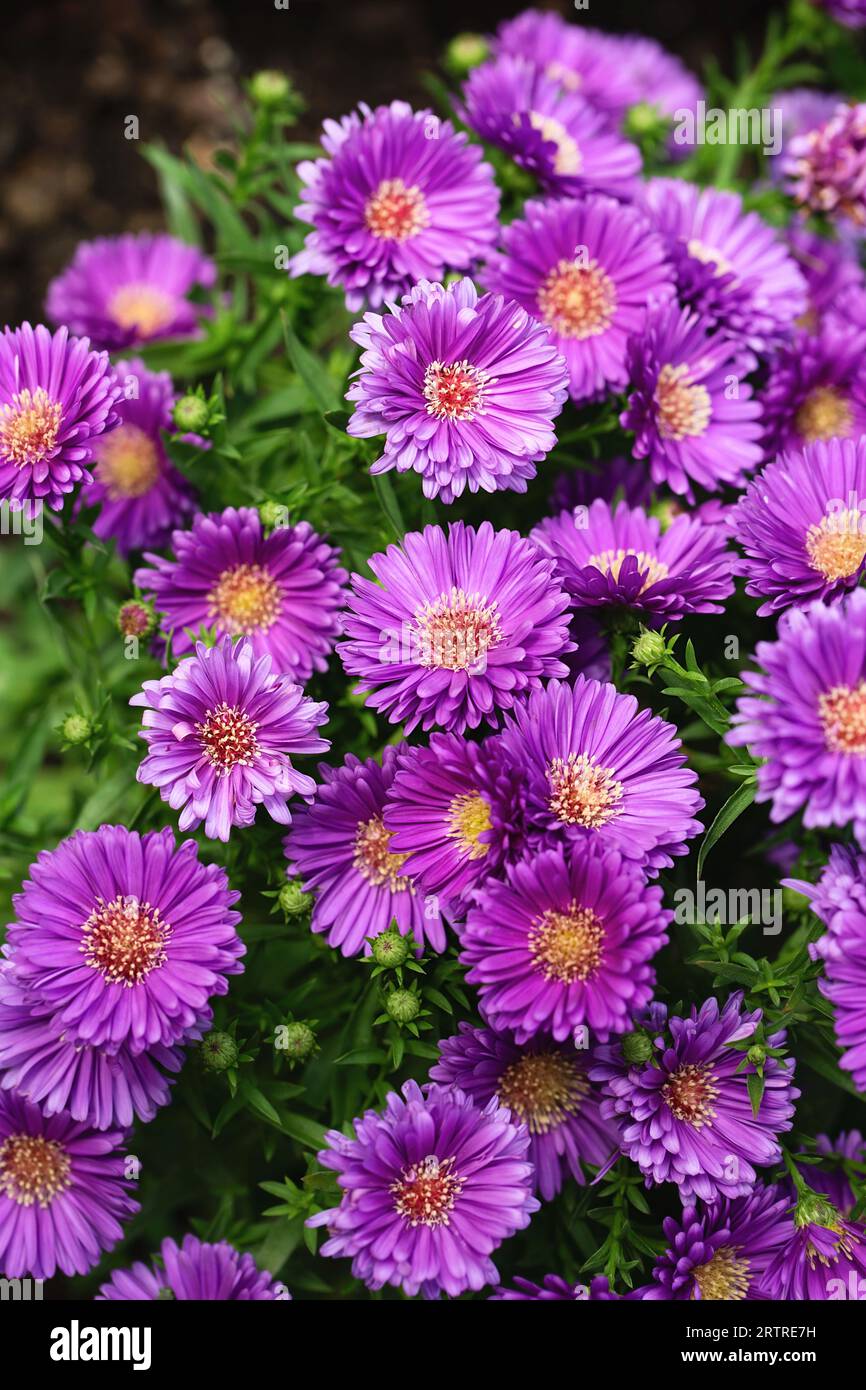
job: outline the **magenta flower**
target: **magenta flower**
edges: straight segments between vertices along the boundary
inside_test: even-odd
[[[259,1270],[250,1254],[240,1252],[227,1242],[206,1243],[188,1234],[180,1246],[171,1238],[164,1239],[160,1249],[160,1261],[148,1265],[137,1261],[128,1269],[115,1270],[96,1296],[97,1301],[154,1301],[168,1297],[182,1301],[258,1301],[289,1300],[291,1296],[282,1284],[274,1280],[267,1271]]]
[[[824,214],[833,221],[860,228],[866,225],[866,103],[841,103],[830,117],[816,128],[800,135],[790,142],[783,166],[789,192],[797,204],[810,211]]]
[[[645,1300],[739,1301],[767,1298],[762,1281],[776,1253],[789,1245],[794,1235],[790,1199],[780,1187],[758,1185],[746,1196],[715,1201],[709,1206],[686,1205],[680,1218],[666,1217],[662,1224],[669,1246],[654,1266],[651,1286],[642,1293]]]
[[[766,433],[766,451],[772,455],[784,449],[800,449],[819,440],[842,439],[858,440],[866,431],[866,367],[864,363],[866,333],[840,325],[837,315],[813,334],[803,329],[795,333],[789,343],[782,346],[771,361],[767,383],[761,395]]]

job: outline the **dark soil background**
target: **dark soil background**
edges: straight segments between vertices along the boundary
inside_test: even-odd
[[[0,323],[40,317],[46,282],[66,264],[80,238],[161,225],[155,178],[133,142],[124,139],[124,117],[139,117],[141,139],[161,141],[176,152],[186,144],[204,165],[216,147],[229,141],[243,79],[262,66],[286,68],[308,102],[301,133],[312,137],[324,116],[340,116],[361,99],[373,104],[400,96],[423,106],[427,101],[421,75],[435,66],[449,37],[462,30],[489,31],[527,5],[488,0],[288,0],[288,9],[277,9],[273,0],[38,0],[5,12],[0,77]],[[729,64],[738,32],[756,40],[767,11],[765,0],[726,0],[725,6],[700,4],[698,0],[590,0],[590,10],[577,11],[565,0],[551,7],[599,28],[649,33],[678,53],[699,73],[709,55]]]

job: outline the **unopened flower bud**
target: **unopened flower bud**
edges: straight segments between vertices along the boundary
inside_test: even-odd
[[[215,1071],[224,1071],[234,1066],[238,1059],[238,1050],[235,1041],[230,1034],[220,1031],[211,1031],[203,1039],[200,1045],[200,1054],[205,1066],[209,1069]]]
[[[182,397],[176,402],[173,411],[173,420],[178,431],[199,433],[207,426],[209,415],[207,402],[197,395],[190,394]]]
[[[385,1005],[387,1012],[394,1021],[401,1024],[406,1024],[412,1022],[420,1011],[420,1002],[416,994],[408,990],[394,990],[387,997]]]
[[[407,960],[410,949],[408,941],[395,930],[389,929],[376,937],[372,944],[372,952],[373,958],[378,965],[392,969],[401,966]]]

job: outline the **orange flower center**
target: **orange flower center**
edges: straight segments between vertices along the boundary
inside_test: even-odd
[[[548,979],[567,984],[586,981],[594,975],[600,966],[603,954],[604,930],[602,922],[592,910],[581,906],[573,899],[566,911],[549,909],[532,924],[528,940],[529,950],[536,968]]]
[[[55,448],[62,420],[62,408],[41,386],[32,392],[26,388],[12,396],[11,400],[0,408],[0,456],[19,467],[37,464],[47,458]]]
[[[0,1193],[20,1206],[28,1207],[37,1204],[42,1208],[47,1208],[56,1196],[71,1185],[71,1160],[65,1149],[57,1141],[22,1133],[9,1136],[0,1146]]]
[[[356,833],[353,860],[354,868],[375,887],[385,886],[392,894],[411,888],[410,880],[399,873],[409,856],[405,853],[397,853],[390,850],[391,833],[385,827],[381,817],[376,816],[359,824]]]
[[[659,433],[664,438],[677,441],[687,437],[699,437],[707,431],[712,415],[712,402],[706,387],[701,384],[692,384],[688,366],[667,364],[660,370],[654,399],[656,404]]]
[[[383,180],[366,203],[364,217],[367,228],[375,238],[403,242],[414,236],[430,223],[430,215],[422,193],[417,186],[407,187],[401,178]]]
[[[700,1129],[714,1117],[716,1113],[711,1104],[718,1094],[711,1068],[707,1063],[683,1065],[663,1087],[661,1094],[675,1118],[689,1124],[696,1129]]]
[[[525,1055],[510,1065],[501,1076],[498,1087],[498,1097],[533,1134],[543,1134],[558,1126],[571,1116],[576,1115],[589,1089],[589,1082],[571,1059],[558,1052]]]
[[[122,424],[103,438],[99,444],[95,475],[105,488],[110,500],[132,499],[147,495],[160,476],[159,455],[155,441],[135,424]]]
[[[547,767],[547,776],[550,789],[549,809],[560,822],[597,830],[620,813],[624,786],[613,777],[614,768],[603,767],[586,754],[571,752],[566,759],[554,758]]]
[[[403,1168],[401,1178],[390,1185],[396,1210],[410,1227],[423,1225],[431,1228],[449,1224],[450,1214],[463,1187],[463,1181],[453,1173],[454,1158],[441,1160],[434,1155],[429,1155],[419,1162]]]
[[[152,971],[165,963],[167,956],[165,947],[171,935],[171,926],[160,919],[160,910],[134,897],[118,896],[107,904],[98,898],[98,906],[82,925],[83,940],[80,948],[88,966],[99,971],[108,983],[121,983],[130,987],[141,982]]]
[[[437,361],[430,364],[425,371],[423,392],[426,402],[427,413],[440,419],[455,420],[472,420],[483,403],[483,391],[489,379],[488,374],[465,360],[448,364]]]
[[[214,769],[218,777],[227,776],[236,765],[251,766],[260,749],[256,735],[258,724],[252,720],[238,707],[222,702],[219,706],[207,712],[205,721],[195,726],[201,745],[204,758]]]
[[[833,387],[819,386],[810,393],[795,414],[795,428],[807,443],[837,437],[846,438],[852,436],[854,416],[851,404],[839,390]]]
[[[139,283],[131,283],[118,288],[107,304],[107,316],[122,329],[135,331],[139,338],[149,338],[167,327],[175,317],[175,300],[169,293],[150,285]]]
[[[600,335],[610,327],[617,304],[616,288],[611,279],[595,260],[591,260],[584,266],[575,261],[563,259],[551,270],[538,293],[538,305],[541,318],[560,338],[581,340]]]
[[[224,571],[208,598],[211,619],[216,621],[221,630],[233,636],[248,635],[258,631],[266,632],[278,618],[280,611],[280,592],[277,582],[267,569],[257,564],[239,564]]]
[[[866,753],[866,682],[862,681],[855,687],[839,685],[821,695],[819,701],[819,714],[823,727],[827,748],[833,752],[860,755]]]
[[[468,596],[462,589],[452,588],[450,593],[444,593],[433,603],[427,603],[415,613],[416,661],[422,666],[448,669],[453,671],[477,669],[482,665],[487,655],[502,639],[497,603],[477,593]]]

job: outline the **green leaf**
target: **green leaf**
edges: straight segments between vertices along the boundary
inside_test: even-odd
[[[710,851],[745,810],[754,802],[758,786],[753,782],[745,782],[735,790],[715,817],[701,845],[697,861],[696,876],[699,881],[702,877],[703,868]]]
[[[287,355],[298,375],[303,381],[320,410],[326,415],[339,410],[341,402],[331,377],[321,363],[298,339],[284,311],[280,312]]]
[[[747,1080],[747,1086],[754,1117],[758,1115],[764,1091],[765,1082],[763,1075],[756,1071],[748,1075]]]

